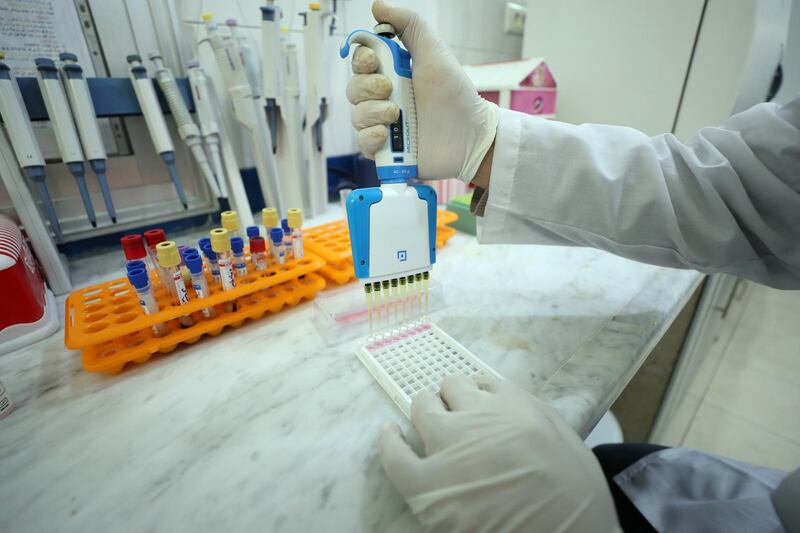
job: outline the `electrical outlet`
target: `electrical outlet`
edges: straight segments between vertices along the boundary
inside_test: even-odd
[[[504,28],[505,33],[515,35],[523,35],[526,17],[526,10],[525,6],[512,2],[507,2],[505,11]]]

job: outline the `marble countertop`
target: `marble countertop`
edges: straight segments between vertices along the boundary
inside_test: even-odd
[[[416,523],[383,472],[375,446],[379,428],[388,419],[398,420],[408,432],[409,424],[354,355],[355,341],[327,347],[310,322],[313,303],[305,304],[135,366],[114,377],[83,372],[79,353],[65,350],[61,333],[0,358],[0,378],[16,408],[0,425],[0,529],[4,531],[375,531],[412,529]],[[432,315],[433,321],[500,373],[556,407],[576,430],[585,436],[623,389],[702,279],[701,274],[638,264],[590,249],[523,246],[479,246],[473,238],[459,233],[440,252],[432,277],[442,283],[448,306]],[[115,251],[72,261],[73,279],[78,287],[122,273],[121,254]],[[117,263],[118,270],[111,273],[106,265]]]

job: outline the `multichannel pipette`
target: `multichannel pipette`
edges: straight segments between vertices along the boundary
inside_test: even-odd
[[[191,249],[184,256],[185,262],[192,278],[192,286],[198,299],[208,297],[210,293],[204,271],[202,259],[196,250]],[[215,318],[216,314],[213,305],[202,309],[202,313],[205,319]]]
[[[153,292],[152,287],[149,281],[146,268],[132,268],[127,274],[129,280],[137,292],[139,304],[146,315],[154,314],[159,312],[159,307]],[[151,326],[154,336],[161,337],[169,333],[169,329],[167,325],[163,323],[156,323]]]
[[[302,229],[303,219],[302,210],[298,208],[290,208],[287,212],[287,219],[288,225],[291,231],[292,243],[292,254],[295,259],[303,258],[304,253],[302,235]]]
[[[240,237],[234,237],[230,239],[231,248],[233,253],[233,264],[237,278],[239,278],[247,275],[247,267],[244,249],[244,240]]]
[[[179,135],[189,148],[207,183],[213,195],[221,202],[222,198],[222,193],[206,156],[199,129],[192,119],[172,72],[164,66],[161,54],[157,52],[149,53],[150,60],[155,64],[155,76],[161,90],[164,95],[178,130]]]
[[[238,215],[235,211],[226,211],[221,213],[221,226],[228,231],[229,238],[238,237],[240,236],[240,230],[241,228],[239,220]]]
[[[285,262],[285,248],[283,242],[283,230],[279,227],[269,229],[269,234],[271,242],[271,249],[273,257],[278,264],[283,265]]]
[[[130,66],[129,75],[139,104],[156,151],[161,157],[167,167],[171,179],[184,209],[188,209],[188,202],[183,187],[177,174],[175,163],[174,149],[164,117],[151,80],[148,76],[146,68],[142,64],[140,56],[133,54],[126,57]]]
[[[106,176],[106,154],[96,116],[95,110],[86,79],[84,77],[83,70],[77,63],[77,55],[65,52],[60,54],[59,58],[62,63],[62,79],[79,134],[85,156],[98,179],[107,212],[113,223],[117,223],[117,217]]]
[[[233,37],[221,35],[210,13],[203,13],[203,19],[206,25],[207,37],[203,40],[211,45],[219,68],[232,102],[236,119],[247,129],[258,176],[264,198],[265,204],[275,206],[280,210],[284,210],[283,197],[272,147],[270,132],[264,115],[258,103],[258,97],[253,91],[239,53],[239,48]]]
[[[223,228],[217,228],[210,231],[210,236],[212,245],[212,249],[217,259],[220,275],[221,284],[224,291],[232,290],[235,286],[235,280],[233,270],[230,238],[227,230]],[[235,308],[234,302],[226,302],[226,311],[231,313]]]
[[[165,283],[171,283],[174,288],[173,296],[175,301],[178,305],[186,305],[189,301],[188,294],[185,283],[180,268],[181,258],[175,241],[165,241],[157,244],[157,251],[159,263],[164,269],[169,281],[165,281]],[[189,313],[180,317],[180,322],[182,327],[189,327],[195,324],[194,320]]]
[[[255,236],[250,239],[250,250],[251,262],[256,271],[261,271],[266,270],[267,266],[266,245],[265,239],[260,236]]]
[[[0,61],[0,115],[3,119],[14,152],[20,166],[28,178],[35,184],[57,242],[63,243],[63,235],[53,203],[46,185],[45,163],[30,123],[29,116],[16,81],[9,67],[4,63]]]
[[[325,32],[322,19],[329,14],[322,12],[320,4],[312,1],[308,6],[308,10],[305,14],[304,41],[305,74],[306,86],[305,110],[306,118],[305,122],[311,209],[312,217],[324,212],[327,201],[327,168],[323,145],[323,123],[327,114],[327,104],[326,89],[323,79],[323,43]]]
[[[96,217],[89,192],[86,185],[85,176],[84,158],[77,132],[64,91],[64,88],[59,80],[58,70],[52,60],[45,58],[37,58],[35,62],[37,69],[37,82],[44,101],[48,116],[54,132],[57,144],[62,160],[67,166],[70,172],[75,178],[86,213],[93,228],[97,226]]]
[[[396,31],[390,24],[377,24],[374,33],[363,30],[356,30],[350,33],[340,50],[341,58],[347,58],[353,42],[374,50],[378,63],[377,72],[389,78],[393,88],[390,100],[399,106],[399,119],[389,127],[386,145],[375,153],[377,173],[381,183],[380,187],[357,189],[351,192],[347,201],[347,214],[356,277],[372,284],[370,289],[365,288],[365,294],[371,294],[367,301],[377,308],[379,324],[381,313],[389,317],[389,308],[397,305],[395,294],[404,291],[401,280],[406,279],[407,298],[403,301],[404,310],[407,303],[411,305],[412,314],[422,312],[419,304],[423,274],[431,269],[435,261],[436,209],[436,193],[431,187],[424,185],[408,185],[406,181],[417,176],[417,123],[412,82],[411,55],[394,40]],[[397,280],[398,290],[394,292],[392,280]]]

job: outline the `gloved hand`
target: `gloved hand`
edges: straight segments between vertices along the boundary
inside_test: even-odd
[[[508,381],[452,376],[443,380],[439,396],[423,391],[416,396],[411,407],[411,421],[423,440],[426,457],[420,458],[407,443],[397,425],[389,422],[380,432],[380,455],[386,472],[424,526],[432,531],[535,531],[540,532],[603,533],[620,531],[611,495],[599,465],[591,452],[557,412]]]
[[[376,21],[393,25],[398,36],[412,56],[412,79],[417,111],[418,133],[418,171],[420,179],[458,178],[468,183],[475,175],[481,162],[494,141],[498,120],[498,107],[481,98],[452,53],[419,16],[411,10],[390,6],[381,0],[376,0],[371,7]],[[375,54],[371,49],[361,46],[355,50],[352,63],[353,75],[347,87],[347,97],[355,107],[352,116],[352,124],[358,132],[357,139],[359,148],[367,157],[374,158],[374,153],[385,144],[388,134],[388,125],[397,120],[399,111],[396,105],[386,101],[392,90],[390,79],[376,73],[377,61]]]

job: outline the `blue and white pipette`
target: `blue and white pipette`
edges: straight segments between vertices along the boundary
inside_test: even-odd
[[[347,58],[352,43],[369,47],[375,52],[378,62],[377,72],[390,79],[393,89],[389,100],[398,105],[400,112],[398,120],[390,125],[386,144],[374,155],[381,186],[353,190],[347,198],[347,214],[356,276],[377,292],[393,286],[391,281],[405,279],[412,282],[430,270],[435,262],[436,242],[436,192],[427,185],[408,185],[408,180],[417,177],[417,124],[412,79],[411,55],[394,40],[395,30],[390,24],[380,24],[375,27],[376,33],[360,30],[351,32],[340,50],[341,58]]]
[[[58,55],[62,65],[62,79],[79,134],[85,156],[98,179],[107,212],[112,222],[117,224],[117,217],[106,176],[106,154],[96,116],[95,110],[86,79],[84,77],[83,70],[77,63],[77,55],[65,52]]]
[[[148,76],[146,68],[142,64],[140,56],[133,54],[126,57],[130,66],[129,73],[132,84],[155,148],[166,165],[171,179],[184,209],[188,209],[188,202],[175,165],[174,149],[164,117],[151,80]]]
[[[36,185],[41,200],[57,242],[63,243],[63,235],[53,203],[46,185],[45,163],[33,131],[27,110],[23,101],[17,82],[8,66],[0,61],[0,114],[4,123],[19,164],[28,178]]]
[[[64,88],[59,80],[58,70],[53,61],[47,58],[36,58],[35,62],[37,69],[37,81],[57,143],[62,160],[67,166],[70,172],[74,176],[88,218],[93,228],[97,226],[96,217],[89,192],[86,185],[85,176],[84,158],[77,132],[64,91]]]

